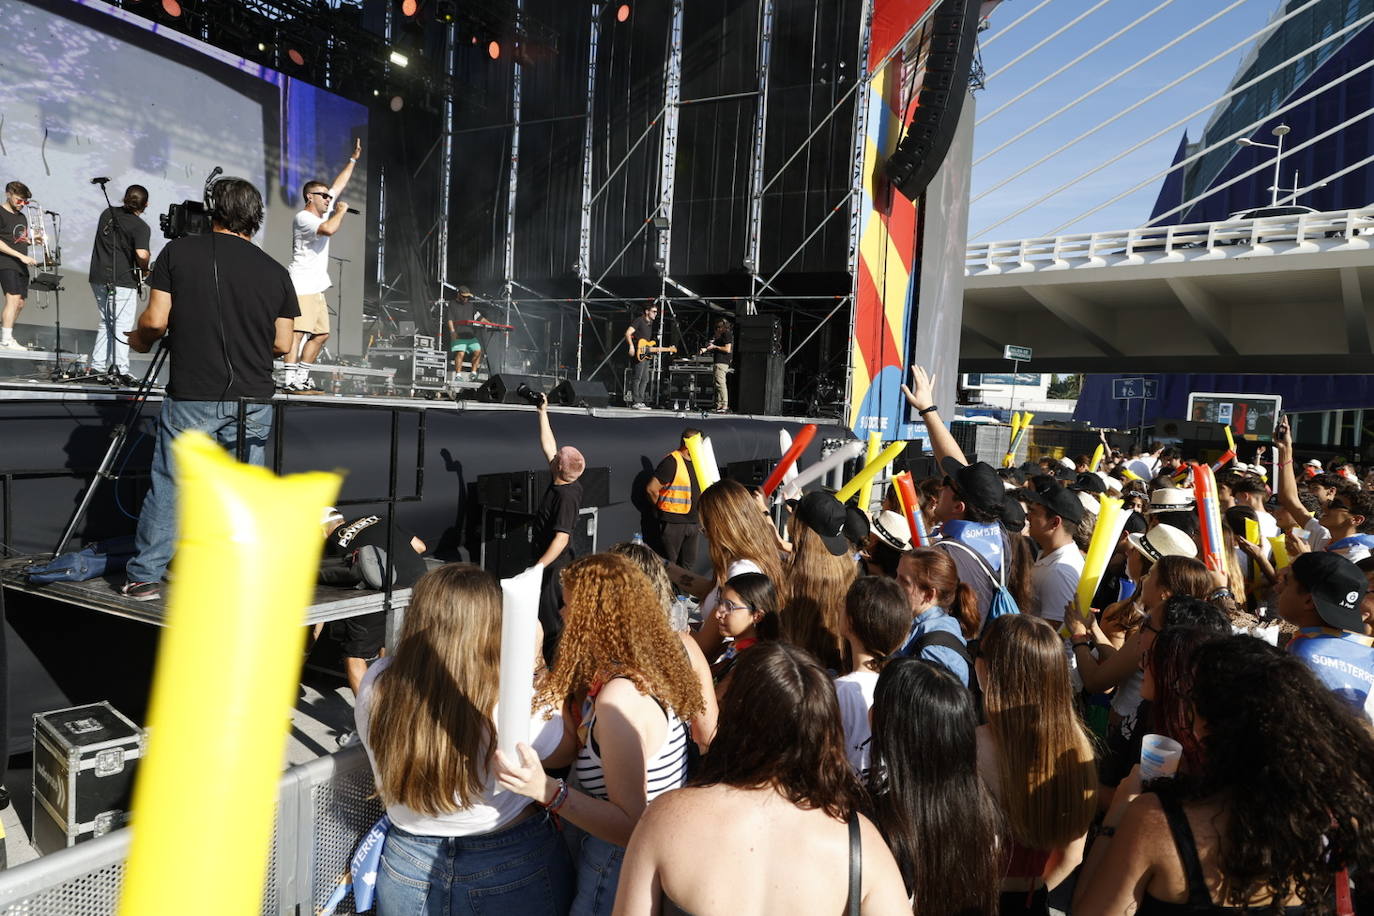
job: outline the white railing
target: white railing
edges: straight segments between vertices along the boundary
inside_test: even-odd
[[[1115,266],[1131,266],[1152,263],[1305,253],[1329,250],[1367,249],[1374,246],[1374,206],[1361,209],[1133,229],[1117,231],[973,244],[966,248],[966,275],[975,276]]]

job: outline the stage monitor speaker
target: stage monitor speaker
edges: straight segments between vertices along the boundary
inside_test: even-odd
[[[969,84],[982,0],[942,0],[932,19],[930,49],[916,111],[903,139],[883,166],[884,174],[896,189],[913,201],[920,197],[943,163],[956,133]]]
[[[921,448],[922,440],[909,440],[908,446],[894,461],[891,468],[892,473],[910,472],[915,483],[924,479],[940,475],[933,455],[922,453]]]
[[[478,502],[486,510],[534,515],[550,484],[551,474],[546,470],[519,470],[478,476],[476,484]],[[606,506],[610,504],[610,476],[608,467],[587,467],[579,479],[583,492],[580,505],[584,508]]]
[[[772,472],[777,463],[776,459],[761,458],[730,462],[725,466],[724,477],[731,479],[751,488],[761,486]]]
[[[501,578],[512,577],[525,570],[532,563],[533,543],[533,519],[529,514],[498,511],[484,511],[482,515],[482,536],[481,565],[489,572]],[[583,507],[579,512],[577,523],[571,534],[571,549],[576,556],[584,556],[597,552],[599,509],[595,507]]]
[[[491,403],[506,403],[529,404],[528,400],[516,392],[523,383],[536,392],[544,392],[544,381],[541,377],[514,373],[499,373],[492,376],[477,389],[476,398],[481,401]]]
[[[735,354],[769,354],[781,352],[781,320],[775,316],[746,316],[738,319],[736,325],[734,350]]]
[[[738,391],[737,404],[740,413],[773,416],[782,415],[784,366],[784,357],[780,352],[742,357],[736,361],[736,372]]]
[[[582,380],[564,379],[550,393],[550,402],[557,405],[593,408],[609,406],[611,396],[603,383],[593,380]]]

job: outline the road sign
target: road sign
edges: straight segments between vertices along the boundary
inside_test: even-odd
[[[1143,397],[1147,400],[1154,400],[1157,396],[1158,380],[1154,379],[1143,379]]]
[[[1032,360],[1032,348],[1028,347],[1012,345],[1006,345],[1004,348],[1004,359],[1019,362],[1026,362]]]

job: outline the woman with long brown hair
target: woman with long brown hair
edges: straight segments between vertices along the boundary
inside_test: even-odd
[[[685,782],[687,763],[687,731],[683,723],[704,709],[702,688],[644,573],[623,555],[601,553],[574,560],[563,573],[565,625],[555,666],[537,692],[537,702],[560,705],[571,699],[581,710],[580,743],[575,769],[576,788],[561,779],[550,779],[529,747],[519,746],[519,762],[496,753],[501,787],[537,801],[580,829],[576,844],[578,883],[571,913],[580,916],[610,913],[626,844],[650,801]]]
[[[652,805],[636,831],[626,858],[615,910],[617,916],[687,912],[702,916],[731,916],[738,913],[796,913],[838,915],[849,912],[851,867],[859,871],[858,910],[864,914],[911,914],[900,871],[874,825],[861,813],[866,796],[845,756],[839,710],[828,675],[807,652],[780,641],[759,644],[740,657],[731,689],[724,698],[720,730],[690,787],[668,794]],[[861,855],[851,854],[855,840]]]
[[[765,574],[779,592],[779,599],[785,601],[787,590],[779,553],[777,530],[748,489],[737,481],[724,479],[711,486],[701,494],[698,504],[700,522],[708,543],[708,551],[712,565],[712,577],[702,577],[676,566],[669,566],[670,577],[677,586],[700,600],[702,624],[695,636],[705,656],[712,660],[720,655],[723,639],[714,611],[722,584],[733,576],[748,572]]]
[[[1077,711],[1062,640],[1052,625],[1043,619],[1017,614],[996,618],[983,629],[975,668],[983,693],[987,724],[979,727],[979,769],[1005,815],[1010,839],[1002,885],[1001,914],[1047,913],[1047,894],[1070,874],[1082,859],[1087,831],[1096,813],[1097,774],[1092,743]]]
[[[441,902],[441,909],[465,907],[474,893],[504,911],[554,915],[566,913],[573,896],[573,867],[566,846],[548,814],[525,798],[497,791],[492,759],[499,682],[502,598],[497,581],[487,572],[466,564],[450,564],[426,574],[416,582],[395,652],[373,665],[361,682],[355,710],[357,728],[372,763],[376,785],[392,823],[382,854],[377,884],[378,913],[410,914]],[[570,763],[574,744],[564,740],[562,716],[531,713],[530,733],[534,753],[556,766]]]
[[[845,659],[847,644],[842,634],[846,595],[859,571],[846,534],[847,513],[844,506],[830,493],[818,491],[804,495],[795,506],[789,525],[792,547],[786,570],[788,593],[781,616],[782,632],[785,639],[810,652],[827,668],[837,673],[847,670]]]

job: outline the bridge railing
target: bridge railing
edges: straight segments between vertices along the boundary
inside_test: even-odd
[[[1122,266],[1169,261],[1300,253],[1354,246],[1366,249],[1374,240],[1374,206],[1358,209],[1264,217],[993,242],[969,245],[966,254],[966,274],[971,276],[1059,269]]]

